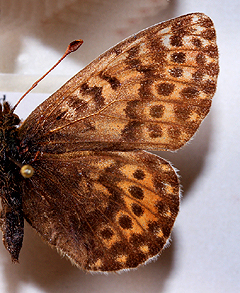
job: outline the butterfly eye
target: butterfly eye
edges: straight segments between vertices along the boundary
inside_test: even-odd
[[[32,166],[28,165],[24,165],[21,169],[20,171],[21,175],[25,178],[29,178],[33,176],[34,172],[34,170]]]

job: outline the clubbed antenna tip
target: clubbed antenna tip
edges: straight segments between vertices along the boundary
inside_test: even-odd
[[[65,52],[61,58],[57,61],[55,65],[51,68],[39,79],[31,86],[29,90],[25,92],[25,93],[18,101],[15,105],[12,110],[12,112],[14,112],[16,108],[26,95],[33,89],[37,86],[39,82],[53,70],[66,56],[75,51],[83,44],[83,40],[79,39],[74,41],[69,44]]]

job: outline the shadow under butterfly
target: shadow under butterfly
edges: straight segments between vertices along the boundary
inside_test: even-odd
[[[18,261],[24,234],[24,218],[51,247],[56,247],[59,252],[67,257],[80,268],[90,271],[116,271],[134,268],[159,255],[170,236],[179,208],[179,196],[180,190],[178,176],[170,163],[159,157],[142,150],[177,150],[190,140],[209,111],[216,86],[219,69],[215,30],[209,17],[200,13],[192,13],[152,26],[124,40],[104,53],[82,70],[33,111],[27,119],[19,126],[20,120],[8,103],[4,101],[0,111],[1,161],[0,181],[2,206],[1,220],[4,244],[14,262]]]

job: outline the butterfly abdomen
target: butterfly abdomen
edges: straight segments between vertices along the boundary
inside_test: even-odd
[[[18,261],[18,258],[22,245],[24,230],[24,221],[22,207],[22,194],[20,191],[20,184],[21,176],[19,171],[20,169],[18,165],[19,161],[19,149],[20,144],[18,136],[18,129],[16,126],[19,124],[20,120],[17,115],[13,114],[8,103],[4,103],[0,108],[0,138],[1,142],[0,157],[0,162],[1,166],[0,173],[1,202],[2,206],[1,215],[1,227],[3,234],[3,242],[6,248],[9,252],[14,262]]]

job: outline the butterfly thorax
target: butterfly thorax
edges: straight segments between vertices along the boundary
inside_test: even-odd
[[[2,105],[0,105],[0,126],[1,152],[1,157],[3,157],[8,153],[11,157],[15,158],[18,154],[18,148],[19,142],[17,125],[19,125],[20,121],[19,117],[17,115],[13,113],[8,103],[6,102]]]
[[[13,261],[17,261],[22,244],[23,236],[23,223],[22,200],[20,189],[20,181],[21,179],[19,163],[19,157],[20,141],[18,137],[18,130],[17,126],[20,122],[19,117],[13,113],[8,103],[4,103],[3,105],[0,105],[0,141],[1,145],[0,154],[0,192],[2,208],[1,213],[1,228],[3,232],[3,240],[4,244],[11,255]]]
[[[2,107],[0,104],[0,144],[1,142],[0,155],[1,171],[0,175],[1,183],[1,188],[4,181],[9,181],[12,176],[16,173],[20,174],[19,173],[19,166],[17,166],[17,162],[19,162],[19,151],[20,141],[18,137],[18,130],[17,126],[20,122],[19,118],[16,114],[12,113],[12,111],[8,103],[4,103]]]

